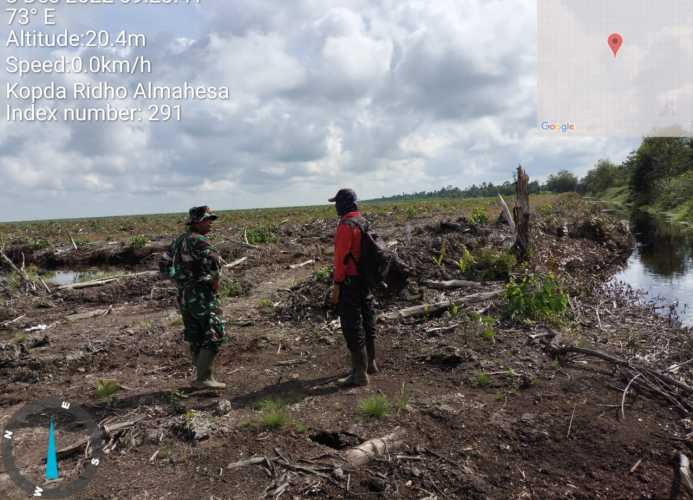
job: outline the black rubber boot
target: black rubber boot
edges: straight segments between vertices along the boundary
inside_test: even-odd
[[[371,337],[366,340],[367,360],[368,358],[367,369],[367,374],[375,374],[379,373],[379,369],[376,362],[375,343],[375,337]]]
[[[353,386],[355,370],[355,360],[354,351],[350,349],[351,363],[351,369],[348,376],[338,379],[338,384],[346,386]]]
[[[366,348],[364,345],[360,350],[356,351],[356,362],[355,369],[353,377],[353,386],[367,386],[369,383],[369,378],[367,372],[368,357]]]
[[[200,349],[197,358],[197,378],[194,387],[201,388],[224,389],[226,384],[216,381],[213,375],[214,360],[217,353],[214,352],[208,349]]]

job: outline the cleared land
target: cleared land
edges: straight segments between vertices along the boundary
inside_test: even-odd
[[[176,310],[173,286],[152,273],[121,277],[154,269],[159,254],[181,226],[182,214],[0,225],[6,254],[17,266],[22,264],[36,289],[8,271],[0,282],[0,381],[0,427],[26,402],[55,396],[73,400],[110,425],[137,420],[109,436],[109,451],[101,469],[80,498],[254,498],[258,497],[549,498],[661,498],[670,494],[675,448],[689,453],[691,364],[670,368],[689,359],[690,334],[638,304],[633,292],[605,284],[612,272],[627,258],[633,242],[626,226],[602,213],[599,206],[569,195],[533,197],[533,253],[526,269],[512,263],[508,250],[514,239],[507,225],[495,224],[500,210],[493,199],[368,205],[363,208],[376,229],[410,268],[408,284],[396,293],[378,294],[378,309],[383,315],[378,343],[382,371],[367,388],[342,390],[333,381],[347,368],[346,353],[334,312],[322,305],[329,284],[334,216],[332,207],[223,212],[215,227],[214,240],[228,263],[247,258],[225,273],[223,307],[232,341],[221,351],[218,373],[229,386],[221,395],[187,390],[193,372]],[[118,278],[100,286],[58,290],[44,271],[83,271],[91,267]],[[350,464],[346,450],[397,431],[389,449],[365,465]],[[0,498],[21,498],[5,472],[0,469]],[[421,313],[404,317],[396,312],[419,305]],[[535,287],[521,279],[528,274],[536,277]],[[451,279],[471,282],[450,289]],[[43,331],[26,331],[39,324],[48,326]],[[538,292],[547,303],[531,302]],[[594,357],[593,350],[613,357]]]

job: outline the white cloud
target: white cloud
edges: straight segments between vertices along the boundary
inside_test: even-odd
[[[609,156],[618,161],[635,145],[626,141],[542,137],[536,129],[536,14],[533,0],[297,0],[293,2],[229,0],[205,0],[205,9],[180,10],[167,21],[151,21],[149,46],[131,51],[152,58],[154,83],[173,85],[187,80],[206,85],[229,85],[231,100],[184,104],[183,122],[116,124],[0,124],[0,171],[5,181],[0,187],[0,208],[4,219],[181,210],[205,201],[219,208],[321,203],[341,184],[350,184],[363,197],[509,179],[516,164],[523,163],[534,177],[542,177],[562,167],[582,172],[598,158]],[[70,9],[70,23],[85,26],[95,22],[96,9]],[[134,86],[136,79],[108,75],[110,83]],[[27,81],[44,82],[46,78],[34,75]],[[0,57],[7,57],[7,50],[0,47]],[[32,202],[39,195],[44,204]],[[133,26],[143,21],[132,18]]]

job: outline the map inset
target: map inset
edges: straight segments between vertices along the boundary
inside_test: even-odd
[[[539,74],[538,117],[540,128],[547,134],[636,137],[645,136],[693,136],[693,0],[539,0],[538,60]]]

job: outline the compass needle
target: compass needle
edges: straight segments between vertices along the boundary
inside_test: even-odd
[[[59,476],[57,460],[57,454],[55,440],[55,432],[54,417],[51,415],[49,434],[49,442],[48,446],[45,477],[47,481],[56,480]]]

